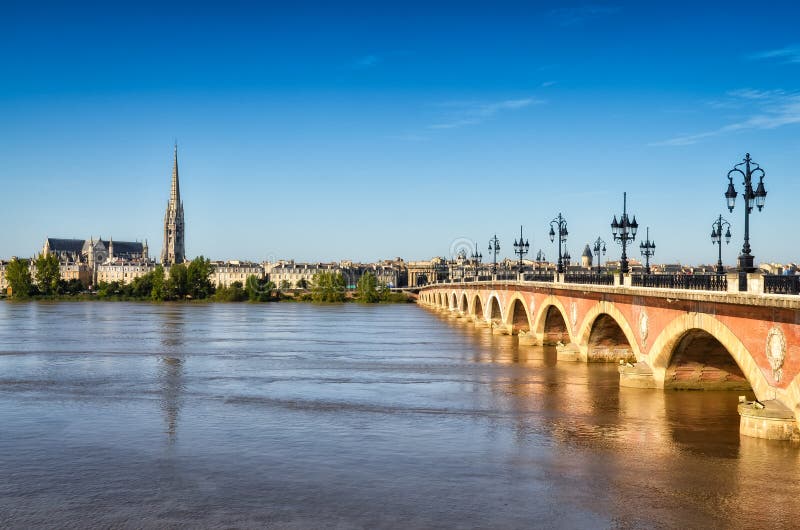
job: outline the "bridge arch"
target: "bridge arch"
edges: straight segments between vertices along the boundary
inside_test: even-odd
[[[473,298],[470,310],[470,314],[480,320],[485,320],[486,318],[484,313],[484,309],[481,297],[476,293]]]
[[[670,365],[676,354],[680,355],[691,345],[686,342],[698,340],[713,345],[707,338],[713,338],[733,360],[754,393],[757,399],[762,400],[774,398],[773,392],[765,376],[744,344],[728,327],[711,315],[702,313],[688,313],[676,318],[668,324],[655,340],[650,351],[651,366],[657,386],[662,388],[671,382],[666,381]]]
[[[532,326],[532,319],[530,315],[530,311],[522,296],[516,292],[507,303],[506,312],[504,323],[510,327],[512,334],[517,334],[521,331],[530,333]]]
[[[605,301],[600,301],[586,313],[577,336],[577,343],[584,351],[588,361],[600,361],[617,362],[621,359],[626,360],[639,360],[642,356],[633,330],[625,317],[613,303]]]
[[[462,292],[460,300],[458,309],[460,313],[465,314],[468,312],[468,300],[466,292]]]
[[[562,303],[557,297],[550,295],[539,305],[539,309],[532,328],[535,332],[537,339],[542,341],[543,344],[560,342],[564,344],[575,342],[573,334],[568,319],[566,310]]]
[[[489,321],[495,324],[502,324],[503,320],[503,309],[498,296],[494,293],[489,296],[487,303],[486,316],[487,321]]]

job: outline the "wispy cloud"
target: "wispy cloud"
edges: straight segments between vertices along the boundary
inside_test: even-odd
[[[548,12],[548,15],[563,27],[578,26],[583,24],[589,20],[619,12],[620,8],[616,6],[584,5],[583,6],[559,8],[553,9]]]
[[[451,129],[480,123],[492,117],[501,112],[522,109],[532,105],[544,103],[546,101],[536,98],[531,97],[527,98],[503,100],[495,102],[455,101],[446,102],[440,105],[448,108],[453,109],[445,119],[438,123],[433,124],[428,127],[430,129]]]
[[[422,135],[413,133],[407,133],[405,134],[393,135],[387,136],[388,139],[409,142],[421,142],[428,141],[430,138],[427,136]]]
[[[554,85],[558,83],[555,81],[548,81],[541,83],[541,85],[539,85],[543,88],[546,88]]]
[[[710,107],[718,109],[728,109],[732,108],[741,109],[743,115],[740,119],[714,129],[690,134],[683,134],[666,140],[650,143],[651,146],[682,146],[695,144],[704,139],[745,130],[766,130],[794,124],[800,124],[800,93],[780,90],[765,90],[742,89],[727,92],[727,98],[720,101],[711,102]]]
[[[793,63],[800,64],[800,45],[796,44],[782,48],[764,51],[748,55],[747,58],[751,60],[782,60],[786,63]]]
[[[352,64],[352,68],[358,70],[371,68],[377,66],[382,60],[381,56],[370,54],[356,59]]]

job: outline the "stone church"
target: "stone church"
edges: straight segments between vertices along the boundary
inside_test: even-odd
[[[150,258],[147,240],[140,242],[105,240],[101,238],[73,239],[47,238],[41,251],[46,255],[53,254],[57,256],[61,265],[62,276],[66,277],[66,272],[78,265],[88,273],[79,278],[86,283],[96,284],[100,282],[121,280],[125,283],[152,270],[155,266],[155,261]],[[175,148],[170,194],[164,219],[164,244],[161,255],[161,262],[165,267],[185,261],[183,204],[180,197],[177,144]]]

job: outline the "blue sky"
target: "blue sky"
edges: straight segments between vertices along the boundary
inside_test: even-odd
[[[601,236],[608,242],[609,258],[619,257],[608,226],[627,190],[630,210],[657,243],[655,262],[715,262],[716,252],[710,242],[711,221],[721,212],[733,223],[734,242],[724,249],[724,260],[732,265],[741,246],[743,223],[741,197],[732,215],[723,210],[727,171],[749,151],[766,171],[767,206],[751,218],[752,245],[757,261],[798,261],[796,176],[800,153],[800,9],[790,2],[728,2],[697,7],[694,2],[537,3],[461,2],[277,3],[161,4],[131,3],[55,4],[5,3],[0,25],[0,196],[0,256],[35,254],[47,236],[148,239],[154,255],[161,249],[161,225],[168,195],[173,141],[178,138],[188,254],[224,259],[370,260],[400,256],[413,260],[448,254],[454,241],[476,240],[483,250],[496,232],[506,256],[522,223],[532,246],[553,257],[548,222],[561,211],[569,221],[569,251],[578,257],[585,243]]]

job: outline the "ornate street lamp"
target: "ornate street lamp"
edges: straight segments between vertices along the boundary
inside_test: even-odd
[[[743,196],[745,203],[745,222],[744,243],[741,254],[738,258],[738,267],[740,272],[751,272],[755,270],[754,263],[754,258],[751,253],[751,248],[749,242],[749,217],[754,205],[761,211],[763,209],[767,193],[763,183],[765,173],[758,164],[752,161],[750,154],[746,153],[744,161],[736,165],[728,173],[729,184],[725,195],[729,212],[733,211],[737,194],[733,184],[732,173],[739,173],[743,178],[744,191]],[[760,177],[757,188],[753,191],[752,180],[756,176]],[[744,165],[744,171],[739,167]]]
[[[563,262],[564,256],[562,253],[562,244],[565,243],[568,235],[567,225],[567,221],[563,218],[560,212],[557,217],[550,222],[550,230],[549,234],[550,240],[552,243],[558,234],[558,254],[557,273],[564,273],[564,266]],[[554,224],[557,229],[557,234],[554,228]]]
[[[601,252],[604,256],[606,252],[606,242],[599,237],[598,237],[594,243],[593,249],[598,259],[597,269],[598,275],[601,271]]]
[[[495,234],[489,241],[489,246],[488,248],[489,252],[493,254],[493,268],[492,266],[493,273],[496,273],[497,267],[497,254],[499,253],[500,247],[499,240]]]
[[[721,254],[722,231],[723,227],[727,227],[724,236],[726,244],[729,244],[732,236],[730,230],[731,224],[720,215],[712,224],[712,231],[711,236],[712,244],[718,245],[718,260],[716,270],[716,274],[723,274],[725,271],[722,263]]]
[[[536,259],[538,271],[541,272],[542,264],[546,259],[545,255],[541,249],[539,249],[536,255]]]
[[[624,274],[629,271],[626,250],[628,243],[634,241],[639,227],[634,214],[633,221],[629,220],[626,207],[627,206],[626,193],[625,191],[623,197],[623,212],[618,222],[615,214],[611,226],[614,240],[622,245],[622,251],[620,263],[620,275]]]
[[[522,228],[522,224],[520,227],[520,237],[518,241],[515,238],[514,245],[514,253],[519,256],[519,271],[522,272],[523,264],[523,257],[528,254],[529,248],[529,242],[523,239]]]
[[[641,254],[645,257],[646,262],[645,269],[646,274],[651,274],[650,265],[650,259],[654,254],[656,246],[654,242],[649,239],[649,227],[647,227],[647,232],[646,240],[640,243],[640,250]]]

